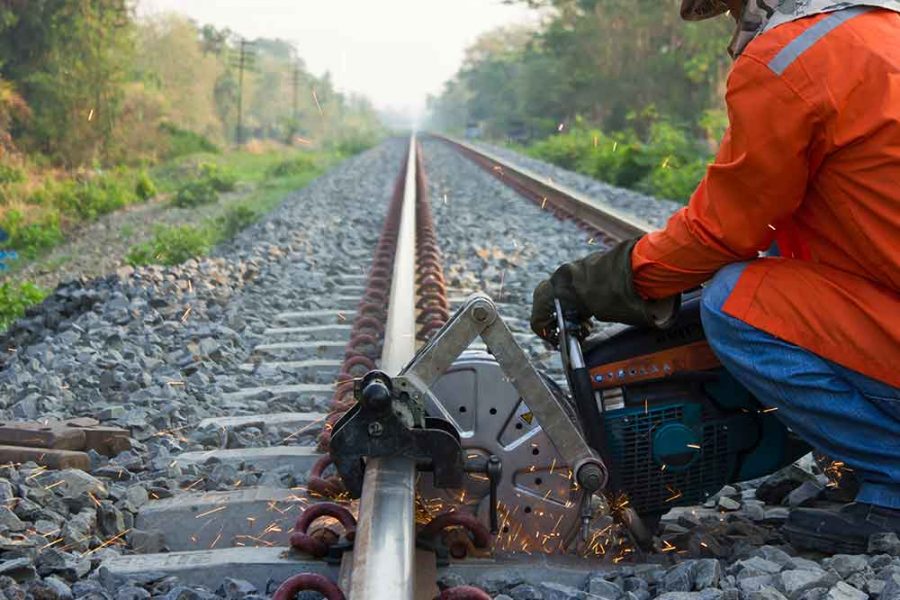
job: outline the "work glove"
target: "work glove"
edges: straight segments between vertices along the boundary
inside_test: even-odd
[[[586,323],[593,317],[604,322],[615,322],[638,326],[665,328],[673,323],[680,306],[680,294],[660,300],[645,301],[634,291],[631,264],[631,255],[638,238],[619,243],[608,251],[593,253],[581,259],[561,265],[548,280],[543,281],[534,291],[531,321],[531,327],[538,336],[555,344],[557,327],[554,299],[558,299],[569,320],[576,319],[581,323]]]

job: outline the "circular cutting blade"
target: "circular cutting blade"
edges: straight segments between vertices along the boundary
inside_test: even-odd
[[[570,469],[492,356],[484,352],[466,351],[432,387],[425,406],[429,415],[443,418],[455,426],[460,435],[467,462],[484,462],[493,454],[501,459],[502,469],[498,487],[499,529],[494,548],[497,553],[565,551],[579,529],[583,493],[575,486]],[[422,475],[419,485],[420,498],[428,511],[436,514],[453,508],[475,513],[485,525],[489,524],[489,481],[486,475],[471,473],[465,476],[465,487],[461,490],[436,490],[431,484],[429,475]]]

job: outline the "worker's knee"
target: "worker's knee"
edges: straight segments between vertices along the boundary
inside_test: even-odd
[[[730,345],[737,343],[742,331],[742,326],[747,327],[742,322],[724,313],[722,308],[736,285],[739,278],[748,263],[735,263],[726,266],[719,270],[716,274],[705,286],[702,294],[701,305],[701,318],[706,336],[713,349],[719,352],[726,350]]]

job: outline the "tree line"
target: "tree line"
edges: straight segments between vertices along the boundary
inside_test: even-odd
[[[726,124],[722,98],[725,78],[731,61],[725,49],[733,27],[728,16],[704,23],[683,23],[679,16],[680,0],[529,0],[529,4],[545,12],[542,25],[507,27],[485,34],[468,49],[462,66],[439,94],[428,99],[432,127],[453,131],[473,130],[485,137],[530,144],[544,140],[534,152],[544,158],[566,154],[572,164],[565,165],[605,179],[624,178],[626,185],[649,192],[683,199],[691,191]],[[633,157],[591,158],[588,153],[630,153]],[[684,167],[691,173],[652,173]],[[610,174],[609,163],[616,163],[619,172]],[[605,168],[597,170],[593,165],[599,161]]]
[[[366,99],[337,93],[328,75],[317,76],[309,72],[293,47],[283,40],[257,39],[246,45],[245,70],[241,87],[239,64],[240,38],[234,32],[196,23],[174,13],[138,20],[129,0],[0,0],[0,147],[7,155],[18,151],[62,167],[151,161],[179,153],[235,142],[239,100],[243,99],[243,136],[307,144],[355,144],[378,131],[376,113]]]

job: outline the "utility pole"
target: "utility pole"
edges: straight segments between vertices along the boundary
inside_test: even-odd
[[[293,69],[293,83],[292,118],[297,124],[299,116],[299,87],[301,70],[299,62],[295,62]]]
[[[239,44],[239,55],[237,59],[237,66],[239,73],[237,108],[238,115],[237,116],[236,133],[235,137],[237,146],[240,146],[243,142],[243,88],[244,70],[252,68],[254,56],[253,43],[241,37]]]
[[[293,146],[297,138],[299,131],[299,89],[301,73],[301,64],[298,59],[293,62],[292,75],[292,108],[291,117],[289,121],[288,137],[287,144]]]

